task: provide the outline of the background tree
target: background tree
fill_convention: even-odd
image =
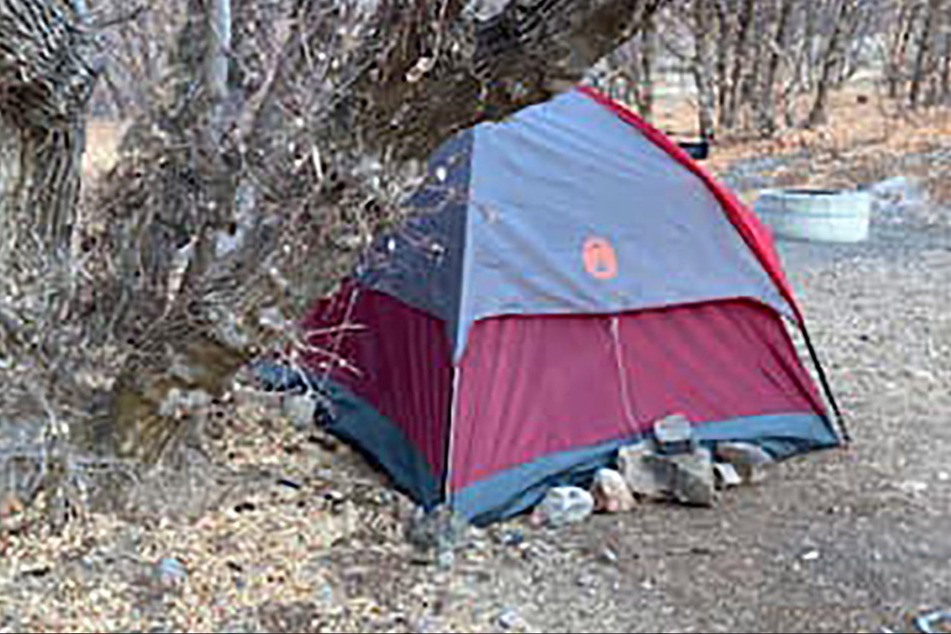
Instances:
[[[663,77],[666,83],[679,74],[688,74],[693,80],[698,135],[707,139],[724,134],[771,136],[783,128],[820,124],[831,92],[864,70],[873,70],[871,51],[882,42],[894,13],[908,8],[886,0],[855,2],[829,0],[749,2],[745,0],[671,0],[658,15],[660,49],[647,57],[637,50],[644,44],[637,38],[623,47],[624,55],[611,55],[607,61],[612,77],[642,75],[643,60],[650,58],[655,77]],[[924,64],[924,75],[930,78],[929,93],[941,93],[936,63]],[[932,37],[932,49],[945,51],[938,37]],[[635,96],[638,104],[646,101],[643,93]]]
[[[857,0],[840,0],[836,3],[832,27],[832,31],[824,49],[823,56],[820,63],[821,71],[816,84],[815,98],[806,122],[807,127],[812,127],[825,123],[827,118],[828,95],[837,69],[843,63],[847,46],[847,34],[851,32],[858,6]]]
[[[292,3],[210,0],[187,0],[165,62],[154,59],[160,47],[141,39],[133,45],[145,60],[137,75],[157,79],[115,167],[102,181],[80,214],[77,204],[85,122],[95,80],[101,75],[105,24],[118,19],[106,4],[89,6],[78,0],[0,0],[0,384],[0,431],[13,452],[32,458],[33,487],[61,495],[80,464],[115,456],[150,462],[189,430],[192,407],[223,392],[240,366],[283,337],[295,337],[294,320],[314,298],[333,289],[377,230],[400,219],[402,198],[424,177],[423,162],[433,148],[457,130],[487,118],[499,118],[573,86],[591,64],[642,29],[649,16],[640,0],[563,0],[524,2],[301,0]],[[274,49],[259,49],[261,31],[280,42]]]

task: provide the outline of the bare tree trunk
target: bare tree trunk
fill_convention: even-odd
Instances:
[[[783,55],[788,53],[790,25],[794,3],[794,0],[781,0],[775,33],[772,37],[773,45],[770,49],[767,66],[760,93],[757,111],[758,127],[761,134],[765,136],[769,136],[776,132],[776,88],[779,66]]]
[[[22,13],[8,0],[0,0],[0,43],[12,42],[13,46],[0,46],[0,72],[7,69],[13,70],[0,77],[0,152],[7,160],[0,183],[0,231],[6,256],[38,238],[46,249],[66,256],[74,218],[75,201],[78,195],[80,163],[85,141],[84,111],[96,76],[90,61],[79,56],[89,53],[80,33],[73,33],[70,21],[75,19],[54,10],[51,14],[63,22],[55,23],[41,15]],[[20,29],[43,39],[30,47],[15,46]],[[0,256],[0,270],[15,264],[6,257]],[[39,0],[32,0],[29,4],[46,4]]]
[[[951,31],[945,34],[944,43],[944,53],[941,74],[941,97],[940,99],[943,104],[951,104]]]
[[[938,0],[934,18],[932,41],[927,67],[927,71],[929,87],[927,103],[932,106],[943,104],[943,73],[944,65],[947,54],[945,50],[946,40],[942,35],[951,32],[951,17],[947,16],[951,6],[946,0]]]
[[[81,160],[85,145],[85,111],[97,73],[92,57],[92,44],[83,31],[81,23],[86,17],[85,2],[74,0],[73,8],[49,6],[44,0],[0,0],[0,44],[0,62],[0,156],[4,157],[0,171],[0,232],[4,244],[0,253],[0,278],[17,265],[16,254],[19,249],[37,250],[61,258],[68,258],[71,233],[75,218],[75,205],[79,191]],[[24,34],[31,39],[23,43]]]
[[[638,31],[665,0],[552,0],[541,3],[508,2],[490,17],[477,15],[462,0],[368,3],[304,0],[295,3],[291,34],[256,89],[249,89],[241,110],[221,122],[213,98],[227,81],[226,5],[202,1],[181,42],[177,71],[183,74],[172,103],[155,108],[155,125],[146,126],[103,186],[94,221],[83,227],[84,275],[71,283],[68,256],[79,176],[83,116],[92,78],[80,29],[55,0],[0,0],[0,216],[5,250],[0,255],[0,283],[27,291],[20,303],[0,305],[3,360],[28,357],[19,340],[45,345],[47,366],[33,362],[23,393],[32,399],[29,414],[68,421],[93,448],[151,461],[187,421],[188,405],[221,392],[241,365],[287,331],[282,330],[315,296],[330,291],[348,270],[377,227],[398,218],[402,195],[420,176],[426,156],[449,135],[484,118],[500,118],[575,85],[589,65]],[[26,244],[34,259],[62,253],[59,277],[33,275],[29,285],[10,273],[26,267]],[[8,372],[0,402],[3,417],[13,413]],[[48,391],[30,397],[36,384]]]
[[[657,48],[657,41],[656,20],[651,15],[644,23],[638,48],[637,71],[638,84],[637,89],[637,104],[640,115],[648,121],[652,120],[654,101],[654,79],[653,74],[654,60]]]
[[[732,44],[733,32],[731,14],[729,9],[726,5],[726,0],[711,0],[715,11],[718,41],[717,46],[716,71],[717,81],[717,103],[719,115],[719,123],[721,127],[726,127],[726,114],[728,106],[730,91],[730,53],[733,48]]]
[[[832,32],[823,58],[821,72],[816,88],[816,96],[805,126],[812,128],[824,124],[827,120],[827,110],[828,96],[835,70],[842,58],[846,41],[846,34],[850,27],[850,23],[855,11],[856,0],[840,0],[837,9]]]
[[[895,20],[895,25],[885,56],[885,79],[889,98],[897,100],[903,67],[903,60],[900,56],[899,52],[906,20],[906,15],[909,9],[906,2],[899,0],[898,5],[898,10]]]
[[[736,126],[742,86],[743,71],[750,62],[748,57],[749,47],[755,15],[755,0],[743,0],[738,18],[738,27],[733,58],[733,65],[729,85],[729,93],[725,108],[721,115],[721,124],[724,128],[731,129]]]
[[[811,0],[805,3],[806,12],[805,19],[805,31],[803,43],[803,52],[800,70],[802,74],[802,90],[812,92],[814,85],[814,70],[816,66],[816,44],[818,36],[818,31],[817,27],[819,10],[821,3],[817,0]]]
[[[793,26],[789,27],[791,44],[786,66],[787,70],[781,90],[781,99],[783,107],[783,120],[786,127],[795,127],[797,123],[797,97],[806,91],[806,85],[809,80],[809,73],[805,67],[809,58],[810,38],[814,37],[813,15],[815,11],[814,2],[807,2],[800,15],[796,15],[796,7],[800,7],[799,3],[794,3],[793,15],[791,19]],[[801,23],[801,32],[797,27]]]
[[[70,436],[67,421],[75,413],[68,404],[74,394],[73,366],[59,354],[69,334],[61,325],[68,315],[68,301],[78,275],[70,257],[80,179],[81,161],[85,143],[85,113],[97,72],[93,63],[93,43],[85,33],[85,2],[51,5],[42,0],[0,0],[0,386],[0,442],[7,446],[12,440],[32,451],[32,463],[44,476],[34,484],[48,490],[51,523],[58,528],[64,519],[60,484],[64,468],[62,449]],[[35,489],[12,492],[30,498]],[[4,462],[4,479],[9,464]]]
[[[230,0],[213,0],[209,16],[210,29],[207,59],[206,82],[213,99],[219,100],[224,99],[228,92],[229,61],[231,54],[232,28],[232,12]]]
[[[891,58],[891,65],[889,81],[889,96],[896,99],[900,97],[900,93],[905,87],[907,79],[906,70],[908,49],[922,5],[916,1],[909,5],[903,4],[899,15],[895,41]]]
[[[694,58],[691,65],[698,97],[698,125],[700,138],[707,141],[713,140],[715,136],[715,116],[716,98],[714,84],[713,30],[715,17],[713,5],[713,0],[694,0],[692,7],[692,27],[694,42]]]
[[[754,13],[751,29],[750,43],[747,55],[748,61],[741,86],[740,99],[740,111],[742,112],[744,106],[755,114],[761,87],[761,83],[769,56],[766,51],[770,45],[768,32],[775,17],[774,0],[769,0],[768,4],[759,2],[758,9]]]
[[[935,35],[935,29],[940,18],[939,13],[941,6],[941,0],[929,0],[919,32],[916,54],[909,89],[908,99],[909,107],[914,111],[919,105],[923,87],[926,80],[927,68]]]
[[[273,79],[267,85],[242,143],[249,172],[221,185],[223,190],[256,202],[249,218],[241,219],[240,208],[231,215],[214,214],[194,236],[198,258],[189,265],[181,300],[165,309],[165,316],[150,328],[138,345],[148,353],[130,358],[117,383],[105,434],[124,453],[152,459],[178,423],[173,414],[182,395],[220,392],[242,364],[275,335],[262,317],[271,311],[289,320],[318,295],[328,292],[348,270],[385,215],[395,213],[402,182],[417,177],[424,158],[447,136],[487,115],[498,118],[574,85],[588,66],[644,25],[634,19],[643,5],[635,0],[564,0],[531,5],[512,3],[492,18],[473,22],[463,14],[463,2],[380,4],[367,28],[357,31],[347,10],[317,0],[305,2]],[[237,227],[234,247],[220,253],[217,246],[229,223]],[[352,32],[362,33],[363,41],[340,40]],[[302,217],[287,217],[287,208],[300,210]],[[283,218],[276,230],[265,218]],[[652,1],[647,17],[663,3]],[[380,42],[393,45],[380,51]]]

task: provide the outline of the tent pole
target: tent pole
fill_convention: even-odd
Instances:
[[[851,445],[852,438],[847,426],[843,415],[835,399],[829,382],[812,341],[803,318],[800,322],[800,330],[802,333],[811,358],[816,369],[820,381],[830,406],[834,413],[839,430],[846,445]]]
[[[460,366],[453,361],[452,370],[452,393],[450,401],[450,408],[447,435],[445,464],[442,487],[445,503],[449,508],[453,508],[453,504],[451,482],[451,478],[453,469],[454,435],[458,403],[458,397],[461,377]]]

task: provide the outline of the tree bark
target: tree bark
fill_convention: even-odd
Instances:
[[[951,31],[945,34],[944,43],[944,52],[941,75],[941,102],[946,105],[951,104]]]
[[[761,83],[768,57],[764,50],[768,43],[768,37],[767,33],[774,18],[774,0],[770,0],[766,3],[760,2],[754,10],[750,28],[749,43],[746,56],[747,60],[742,77],[740,92],[737,105],[738,115],[744,113],[744,107],[748,108],[754,115],[757,108]],[[755,119],[751,122],[755,125]]]
[[[846,43],[846,36],[856,5],[856,0],[840,0],[838,4],[831,34],[822,60],[821,73],[816,85],[816,95],[806,123],[806,127],[812,128],[827,123],[827,108],[829,92],[836,68],[841,61]]]
[[[64,465],[62,451],[68,439],[75,385],[71,371],[76,368],[57,354],[70,333],[63,325],[71,289],[76,285],[77,270],[70,261],[85,135],[84,115],[97,74],[94,58],[94,44],[83,29],[86,14],[84,2],[49,4],[41,0],[0,0],[0,386],[0,444],[33,456],[28,465],[3,461],[3,479],[14,469],[14,483],[30,482],[30,489],[11,491],[27,498],[42,486],[49,490],[49,519],[59,527],[66,506],[57,502]],[[41,477],[23,480],[20,467]]]
[[[729,9],[725,4],[726,0],[712,0],[715,11],[718,39],[716,65],[717,87],[717,102],[720,126],[725,128],[726,116],[730,92],[730,53],[733,49],[733,33],[731,15]]]
[[[851,27],[848,33],[842,61],[839,65],[838,72],[835,82],[836,88],[841,87],[854,77],[862,68],[861,53],[871,38],[879,34],[874,32],[875,24],[875,8],[860,4],[856,8],[856,14],[851,23]]]
[[[232,9],[230,0],[213,0],[209,16],[210,30],[207,57],[207,75],[206,82],[213,99],[222,100],[228,95],[229,60],[231,55],[232,29]]]
[[[715,117],[716,97],[714,83],[714,67],[713,44],[715,13],[712,0],[695,0],[692,5],[692,27],[694,42],[694,58],[692,62],[692,70],[698,97],[698,126],[700,138],[709,142],[715,138]]]
[[[762,135],[767,136],[774,134],[777,128],[776,121],[776,87],[780,63],[782,59],[782,55],[788,53],[790,26],[794,4],[794,0],[780,0],[776,29],[772,37],[773,45],[770,49],[767,66],[763,79],[757,111],[758,127]]]
[[[42,0],[0,0],[0,43],[10,44],[0,47],[0,124],[4,129],[0,139],[0,152],[6,159],[4,178],[0,179],[0,230],[7,255],[37,238],[47,251],[65,253],[68,248],[79,184],[79,163],[84,147],[84,113],[96,76],[89,43],[77,25],[82,16],[54,7],[46,7]],[[1,258],[0,267],[13,265],[9,258]]]
[[[653,71],[657,46],[657,38],[656,23],[653,16],[649,16],[643,23],[638,50],[638,70],[637,75],[638,79],[637,104],[640,115],[648,121],[652,120],[654,101],[654,82]]]
[[[188,421],[189,405],[222,392],[242,363],[289,332],[283,327],[317,296],[333,289],[378,227],[398,220],[402,195],[419,179],[426,156],[446,137],[481,120],[502,117],[573,86],[589,66],[639,29],[638,17],[653,14],[664,0],[563,0],[509,3],[489,18],[470,12],[462,0],[355,3],[327,0],[301,0],[296,2],[286,45],[235,113],[220,115],[211,98],[222,77],[220,62],[227,46],[212,46],[210,56],[178,60],[179,83],[169,103],[161,105],[101,188],[98,204],[80,235],[84,275],[75,285],[52,284],[69,299],[57,324],[45,306],[36,309],[59,343],[50,355],[76,379],[48,396],[57,419],[71,421],[82,445],[152,462]],[[34,15],[41,27],[0,34],[0,59],[1,175],[4,240],[15,245],[32,244],[31,226],[47,233],[41,253],[65,252],[74,215],[82,122],[91,79],[78,29],[67,28],[58,0],[0,0],[0,30],[9,16]],[[0,253],[0,275],[23,260]],[[52,385],[53,368],[31,374],[43,385]],[[208,50],[208,39],[194,42],[193,51]],[[195,66],[214,58],[214,73]],[[9,50],[39,53],[20,60]],[[39,144],[40,138],[59,140],[57,145]]]
[[[803,41],[803,51],[800,69],[802,76],[801,84],[804,91],[812,92],[815,83],[814,72],[816,65],[816,45],[818,34],[818,26],[820,2],[816,1],[805,2],[805,31]]]
[[[926,78],[936,28],[940,18],[941,0],[929,0],[919,31],[915,59],[909,87],[908,100],[909,107],[914,111],[920,104],[923,88]]]
[[[908,76],[906,72],[907,62],[907,53],[918,17],[922,7],[921,3],[915,2],[910,5],[903,4],[899,17],[895,43],[893,47],[891,75],[889,83],[889,97],[896,98],[901,96],[901,92],[906,86]]]
[[[721,113],[721,126],[730,130],[736,126],[742,86],[743,72],[746,64],[751,63],[747,57],[755,15],[755,0],[743,0],[738,18],[737,33],[733,58],[733,65],[730,78],[728,98],[724,109]]]

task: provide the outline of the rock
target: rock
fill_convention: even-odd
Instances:
[[[653,428],[658,453],[670,455],[690,453],[695,447],[695,442],[692,427],[688,418],[681,414],[674,414],[655,421]]]
[[[631,491],[638,496],[655,499],[661,499],[667,497],[669,489],[669,483],[665,478],[665,473],[663,469],[659,469],[652,460],[655,455],[650,445],[646,441],[620,448],[618,454],[618,464],[619,470]]]
[[[320,587],[316,594],[319,601],[325,608],[334,604],[335,595],[333,586],[328,582],[324,582]]]
[[[292,422],[295,427],[299,430],[305,431],[311,429],[315,426],[315,416],[317,408],[316,401],[311,397],[306,395],[290,394],[286,394],[283,399],[282,406],[284,413]]]
[[[155,576],[160,585],[166,588],[177,588],[184,584],[187,578],[187,572],[185,566],[179,559],[172,557],[165,557],[158,561],[155,568]]]
[[[407,541],[419,551],[433,553],[437,558],[437,563],[442,566],[451,559],[444,553],[453,552],[457,547],[465,545],[465,538],[469,528],[469,524],[465,518],[447,506],[443,505],[427,512],[419,506],[407,520],[404,531]]]
[[[301,372],[270,359],[256,361],[249,365],[254,378],[265,391],[280,391],[285,392],[302,390],[306,388],[305,380]]]
[[[733,465],[729,463],[718,462],[713,464],[715,480],[715,484],[718,489],[724,489],[736,486],[741,485],[743,481]]]
[[[6,518],[21,513],[23,510],[23,504],[15,493],[12,492],[5,495],[0,503],[0,518]]]
[[[915,624],[919,631],[925,634],[937,634],[941,632],[947,632],[951,627],[951,611],[937,611],[916,617]]]
[[[684,504],[703,506],[713,506],[716,497],[712,457],[710,451],[703,447],[698,447],[692,453],[669,456],[658,457],[658,459],[666,462],[670,469],[670,491],[674,498]]]
[[[21,530],[25,519],[23,503],[15,493],[9,492],[0,502],[0,532],[18,533]]]
[[[575,581],[577,586],[583,588],[589,588],[593,587],[597,584],[597,580],[594,576],[587,574],[582,574],[577,577]]]
[[[443,625],[435,617],[429,616],[423,616],[422,618],[410,622],[409,625],[412,632],[419,634],[428,634],[442,632],[446,631]]]
[[[451,549],[443,549],[437,551],[436,560],[436,564],[438,569],[446,571],[451,570],[455,563],[455,552]]]
[[[610,469],[599,469],[595,475],[591,491],[595,504],[595,510],[611,513],[632,511],[636,504],[632,491],[622,475],[617,471]]]
[[[499,626],[506,630],[513,629],[520,626],[523,623],[521,618],[517,611],[513,608],[506,608],[498,615],[497,620]]]
[[[765,476],[765,468],[775,463],[772,456],[759,446],[751,443],[743,442],[722,442],[716,444],[715,456],[719,461],[731,464],[744,482],[760,482]]]
[[[908,480],[899,483],[896,485],[898,489],[907,494],[911,495],[915,495],[923,493],[928,490],[928,484],[925,482],[913,480]]]
[[[604,562],[610,564],[617,564],[619,560],[617,553],[609,547],[602,548],[600,555],[600,559]]]
[[[673,498],[681,503],[694,505],[709,506],[715,502],[715,483],[711,451],[703,447],[695,447],[691,452],[672,455],[660,455],[654,452],[646,442],[640,444],[624,447],[619,452],[619,466],[626,482],[634,493],[646,497],[658,499]]]
[[[810,550],[801,555],[801,559],[804,561],[814,561],[820,558],[820,554],[818,550]]]
[[[542,501],[535,509],[532,515],[532,519],[535,524],[556,527],[581,521],[587,518],[594,511],[594,499],[590,493],[582,488],[569,486],[551,488]]]
[[[517,546],[523,543],[525,539],[524,532],[518,528],[514,528],[509,530],[504,530],[496,536],[496,540],[501,544],[507,546]]]

